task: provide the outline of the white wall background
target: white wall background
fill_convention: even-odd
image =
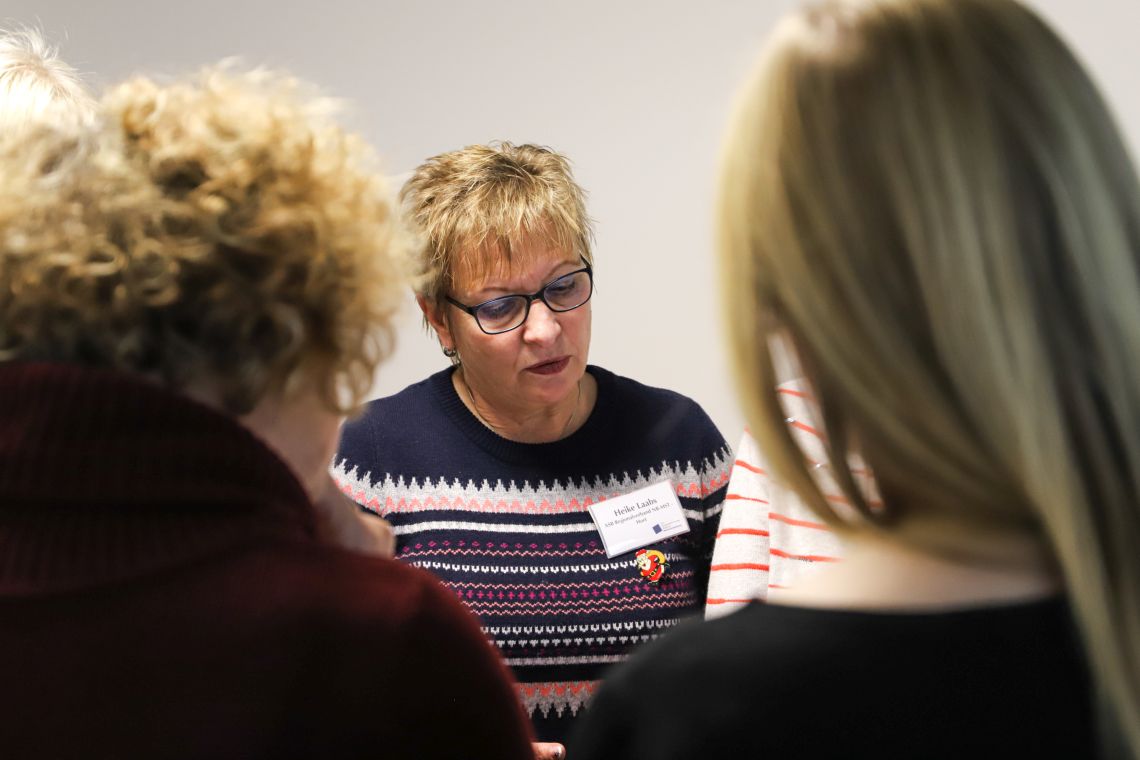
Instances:
[[[637,379],[683,392],[700,402],[732,443],[743,427],[726,368],[712,248],[712,205],[718,144],[731,98],[766,34],[794,0],[582,0],[546,3],[539,0],[308,0],[178,0],[2,0],[0,25],[38,25],[96,88],[136,72],[179,74],[229,56],[288,70],[353,104],[347,120],[376,145],[393,175],[410,171],[425,157],[468,144],[498,139],[546,144],[571,156],[597,226],[597,274],[592,361]],[[1140,146],[1140,96],[1135,89],[1140,66],[1135,30],[1140,29],[1140,0],[1038,0],[1034,2],[1081,53],[1113,103],[1133,146]],[[384,396],[446,365],[436,346],[422,331],[409,298],[396,355],[380,372],[375,392]]]

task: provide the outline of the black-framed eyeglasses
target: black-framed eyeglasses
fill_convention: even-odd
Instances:
[[[553,312],[567,312],[579,308],[589,301],[593,293],[592,268],[587,262],[585,267],[558,277],[533,294],[521,294],[501,296],[470,307],[446,295],[447,302],[474,317],[481,330],[487,334],[500,334],[516,329],[525,323],[534,300],[540,300]]]

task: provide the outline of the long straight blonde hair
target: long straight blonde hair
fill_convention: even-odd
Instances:
[[[970,550],[966,535],[1039,533],[1056,556],[1095,674],[1132,753],[1140,754],[1140,188],[1130,156],[1097,89],[1067,46],[1032,12],[1012,0],[872,0],[829,3],[794,14],[778,28],[752,80],[741,93],[723,155],[719,227],[722,273],[733,360],[749,420],[776,473],[830,522],[851,530],[851,515],[836,515],[818,490],[783,421],[772,351],[773,336],[789,337],[821,405],[832,467],[863,528],[888,532],[907,542],[969,561],[1002,561]],[[846,465],[849,448],[857,449],[877,475],[886,508],[870,509]]]

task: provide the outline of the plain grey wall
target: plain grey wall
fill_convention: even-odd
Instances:
[[[582,0],[558,3],[529,0],[314,1],[144,2],[137,0],[4,0],[0,23],[39,26],[96,88],[136,72],[179,74],[232,55],[250,64],[284,68],[351,102],[348,121],[375,144],[393,175],[407,172],[429,155],[494,138],[546,144],[570,155],[597,225],[597,275],[591,360],[619,373],[685,393],[701,403],[733,444],[743,426],[726,368],[712,248],[712,203],[719,140],[733,93],[778,17],[798,3],[788,0]],[[1135,97],[1140,0],[1038,0],[1038,6],[1076,47],[1110,97],[1133,146],[1140,146],[1140,98]],[[446,365],[434,341],[425,335],[409,298],[396,355],[379,372],[376,394],[388,394]]]

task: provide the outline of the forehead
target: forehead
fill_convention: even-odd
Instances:
[[[578,254],[569,247],[561,244],[545,235],[531,234],[516,239],[496,240],[488,241],[482,245],[465,248],[455,262],[452,279],[454,289],[458,291],[475,292],[486,289],[501,289],[508,290],[537,287],[540,280],[564,263],[572,264],[578,262]]]

